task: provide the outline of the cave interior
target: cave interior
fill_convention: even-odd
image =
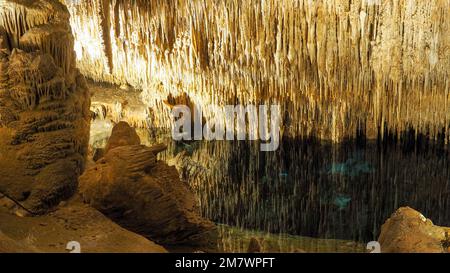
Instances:
[[[382,252],[450,252],[450,246],[450,1],[390,0],[176,0],[0,0],[0,252],[153,252],[224,252],[228,253],[369,252],[367,242],[377,242]],[[227,108],[238,118],[228,123]],[[174,111],[189,109],[191,115]]]

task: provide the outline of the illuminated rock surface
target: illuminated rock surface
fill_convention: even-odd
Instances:
[[[20,203],[30,212],[40,214],[73,195],[77,187],[77,177],[83,171],[89,136],[90,111],[89,113],[90,96],[84,79],[75,66],[75,53],[73,49],[74,42],[69,25],[69,14],[66,8],[57,1],[11,1],[0,1],[0,45],[7,48],[0,49],[0,191]]]
[[[91,110],[94,112],[94,116],[96,120],[111,120],[115,122],[126,121],[131,126],[137,128],[148,128],[151,121],[152,114],[152,110],[142,102],[140,95],[140,91],[132,89],[124,89],[112,85],[104,84],[96,84],[89,80],[88,86],[92,96]]]
[[[397,210],[386,222],[382,227],[379,239],[381,246],[381,251],[387,253],[446,253],[450,251],[450,228],[447,228],[436,226],[430,220],[426,218],[420,213],[408,207],[404,207]]]
[[[156,160],[156,155],[167,148],[161,145],[150,147],[139,145],[127,145],[130,141],[122,141],[122,146],[117,146],[119,136],[126,139],[127,135],[132,140],[135,136],[134,129],[119,123],[113,130],[113,134],[110,138],[116,145],[110,150],[80,177],[80,192],[85,201],[124,227],[164,245],[182,244],[216,248],[217,232],[213,223],[204,219],[200,216],[196,199],[187,184],[181,181],[175,168]]]

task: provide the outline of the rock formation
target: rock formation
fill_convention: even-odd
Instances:
[[[11,214],[11,206],[14,206],[14,202],[5,197],[0,197],[0,253],[28,253],[32,252],[57,253],[68,253],[67,244],[71,241],[75,241],[80,243],[81,253],[163,253],[167,252],[164,248],[139,235],[133,233],[122,228],[107,218],[96,210],[82,203],[78,198],[74,198],[59,207],[54,211],[46,215],[31,217],[21,217]]]
[[[156,155],[165,149],[165,145],[158,145],[151,147],[147,147],[135,142],[136,132],[124,123],[120,123],[114,127],[109,147],[103,158],[99,159],[93,167],[88,169],[80,178],[80,192],[84,200],[124,227],[164,245],[182,244],[206,247],[215,247],[216,231],[214,224],[200,217],[196,198],[190,190],[188,185],[180,180],[176,169],[156,160]]]
[[[17,201],[32,214],[44,213],[61,201],[73,195],[77,187],[77,179],[83,170],[88,145],[90,116],[89,107],[90,103],[89,94],[84,78],[75,67],[75,53],[73,49],[74,41],[69,23],[69,14],[66,7],[56,0],[40,1],[9,0],[0,2],[0,79],[0,192]]]
[[[135,128],[142,128],[148,129],[153,122],[151,118],[155,116],[152,110],[142,102],[140,95],[140,91],[129,88],[123,88],[108,84],[100,84],[89,81],[88,86],[92,96],[91,110],[94,112],[94,116],[96,120],[112,120],[113,122],[126,121],[131,126]]]
[[[105,153],[107,153],[111,150],[118,147],[125,146],[141,145],[140,139],[135,130],[130,127],[127,122],[120,122],[113,128],[112,133],[108,141],[107,145],[105,149]]]
[[[65,1],[71,14],[71,24],[74,31],[78,65],[83,73],[96,80],[129,85],[143,89],[142,97],[148,106],[160,107],[159,101],[187,93],[196,105],[217,105],[246,103],[279,103],[286,113],[283,123],[283,134],[290,136],[308,136],[337,141],[363,133],[373,139],[388,133],[400,138],[402,133],[411,129],[417,134],[429,135],[431,139],[442,138],[448,143],[450,135],[450,95],[448,82],[450,61],[450,32],[449,1],[327,0],[266,0],[220,1],[187,0],[175,1],[145,0],[130,1],[116,0]],[[161,123],[152,126],[171,126],[167,119],[161,119]],[[213,116],[213,111],[204,109],[207,117]]]
[[[385,253],[448,253],[450,250],[450,228],[447,228],[436,226],[430,220],[426,218],[420,213],[408,207],[404,207],[397,210],[386,222],[382,227],[379,239],[381,246],[381,251]]]

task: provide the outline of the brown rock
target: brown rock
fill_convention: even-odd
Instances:
[[[98,211],[75,199],[64,206],[58,207],[56,211],[44,216],[30,217],[18,217],[10,213],[6,210],[0,207],[0,252],[13,253],[43,252],[46,253],[68,253],[67,244],[73,240],[80,243],[82,253],[160,253],[167,252],[164,248],[139,235],[133,233],[124,229],[104,216]]]
[[[1,1],[0,18],[14,18],[13,23],[6,20],[0,20],[0,27],[6,35],[0,35],[7,38],[11,51],[0,50],[0,178],[0,190],[35,215],[47,212],[61,201],[71,197],[77,189],[77,179],[83,170],[88,147],[90,118],[89,113],[90,96],[83,77],[79,73],[75,66],[74,43],[69,23],[69,13],[63,4],[56,0],[40,1]],[[13,26],[18,22],[22,22],[21,26]]]
[[[27,245],[24,243],[18,242],[14,240],[7,236],[0,230],[0,253],[32,253],[37,251],[30,246],[31,245]]]
[[[104,149],[102,148],[99,148],[95,149],[93,153],[92,160],[95,162],[102,158],[103,158],[104,154]]]
[[[112,131],[111,137],[109,139],[106,147],[104,151],[105,154],[112,149],[116,148],[117,147],[131,145],[140,145],[141,143],[140,139],[136,132],[134,128],[130,127],[128,123],[122,121],[115,125]]]
[[[6,32],[4,28],[0,26],[0,50],[2,49],[9,50],[8,42]]]
[[[399,209],[383,224],[379,238],[379,242],[381,245],[381,251],[385,253],[442,253],[447,251],[444,247],[446,239],[446,228],[436,226],[428,219],[418,212],[408,207],[403,207]]]
[[[181,181],[175,168],[169,166],[162,162],[157,162],[154,153],[162,150],[163,146],[149,147],[138,145],[130,145],[113,148],[93,167],[87,170],[80,178],[80,192],[84,200],[127,229],[143,235],[161,244],[169,245],[174,244],[182,244],[212,248],[216,247],[217,232],[214,224],[200,217],[197,201],[187,184]]]
[[[150,149],[153,153],[155,155],[156,155],[166,150],[167,150],[167,145],[163,144],[158,144],[151,146]]]

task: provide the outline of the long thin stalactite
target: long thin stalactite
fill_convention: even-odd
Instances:
[[[161,101],[186,94],[195,104],[206,105],[265,103],[280,103],[284,111],[283,134],[290,136],[309,136],[336,141],[354,137],[360,132],[372,139],[388,133],[400,137],[403,132],[411,131],[449,142],[450,108],[449,75],[450,59],[449,0],[426,1],[418,0],[318,0],[223,0],[215,1],[193,0],[137,0],[133,1],[113,0],[66,1],[70,12],[79,69],[87,76],[98,81],[105,81],[121,85],[128,84],[143,90],[142,99],[151,108],[163,108]],[[165,118],[154,119],[154,126],[168,126],[169,119],[167,114]],[[205,116],[213,116],[213,111],[205,111]]]

